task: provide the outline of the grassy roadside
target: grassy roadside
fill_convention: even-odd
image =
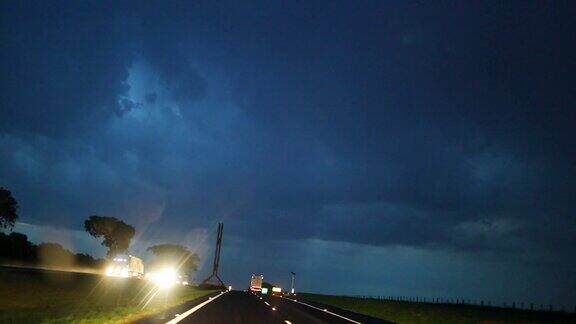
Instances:
[[[171,288],[166,295],[164,291],[158,291],[154,297],[155,287],[146,281],[137,279],[108,278],[91,274],[17,269],[0,267],[0,323],[127,323],[208,294],[214,291],[200,290],[186,286],[179,286]]]
[[[302,299],[329,305],[378,318],[399,323],[574,323],[576,319],[574,315],[554,313],[533,312],[517,310],[457,305],[431,304],[387,301],[372,299],[363,299],[351,297],[311,294],[299,294]]]

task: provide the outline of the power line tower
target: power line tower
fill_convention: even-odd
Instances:
[[[225,285],[219,276],[218,271],[219,273],[219,264],[221,247],[222,243],[223,229],[223,223],[218,223],[217,237],[216,244],[213,266],[212,274],[202,282],[201,287],[210,287],[221,288],[225,289]]]

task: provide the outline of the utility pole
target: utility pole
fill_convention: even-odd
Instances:
[[[295,285],[295,275],[297,275],[293,272],[291,272],[291,294],[295,294],[294,283]]]
[[[225,286],[223,282],[220,278],[218,273],[219,271],[219,264],[221,247],[222,243],[223,229],[223,223],[218,223],[217,237],[216,244],[214,259],[213,264],[213,270],[211,275],[202,282],[201,286],[207,287],[211,287],[224,288],[225,290]],[[211,280],[215,280],[216,284],[211,284]]]

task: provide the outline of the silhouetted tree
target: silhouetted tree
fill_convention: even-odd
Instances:
[[[13,232],[8,235],[0,232],[0,259],[12,261],[17,261],[29,263],[36,262],[37,258],[37,247],[28,240],[27,236],[21,233]]]
[[[11,230],[13,227],[15,222],[18,217],[17,211],[18,207],[18,204],[16,200],[12,195],[10,191],[0,186],[0,229],[6,229]]]
[[[111,256],[120,253],[127,253],[131,240],[135,234],[135,228],[125,223],[124,222],[113,217],[95,216],[91,216],[85,221],[84,226],[85,230],[92,236],[96,238],[104,238],[101,244],[109,249],[106,255]]]
[[[197,254],[192,252],[185,246],[174,244],[160,244],[149,247],[147,250],[152,252],[154,254],[153,267],[165,266],[169,266],[173,267],[183,274],[188,274],[192,271],[196,271],[198,266],[199,258]]]

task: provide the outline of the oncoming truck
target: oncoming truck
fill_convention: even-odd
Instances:
[[[116,255],[110,262],[106,270],[106,276],[123,277],[135,277],[142,278],[144,274],[144,266],[142,261],[140,258],[130,255]]]
[[[250,290],[254,292],[260,292],[262,291],[263,275],[254,275],[254,273],[251,277],[250,284]]]

